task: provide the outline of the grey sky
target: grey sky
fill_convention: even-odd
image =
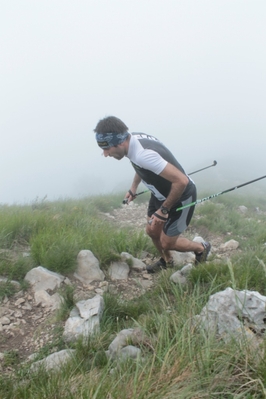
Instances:
[[[0,127],[1,135],[0,158],[0,203],[29,202],[47,195],[49,200],[111,192],[129,187],[134,173],[127,159],[120,161],[103,158],[95,142],[93,130],[99,119],[108,115],[114,115],[122,119],[129,127],[129,131],[140,131],[155,135],[170,147],[187,172],[218,161],[217,166],[206,173],[206,186],[210,178],[229,180],[232,174],[237,177],[237,183],[266,174],[265,160],[266,136],[266,0],[131,0],[82,0],[78,1],[58,0],[15,0],[0,2]],[[221,189],[229,188],[221,181]],[[211,183],[208,191],[213,193]]]

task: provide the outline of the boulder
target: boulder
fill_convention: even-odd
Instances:
[[[81,250],[78,255],[77,258],[77,262],[78,264],[76,272],[74,274],[75,277],[83,283],[88,285],[93,281],[102,281],[106,278],[99,266],[99,262],[98,260],[93,254],[90,250]]]

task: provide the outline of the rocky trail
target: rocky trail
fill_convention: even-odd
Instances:
[[[49,307],[43,306],[41,302],[37,303],[30,288],[25,291],[20,290],[12,297],[5,297],[0,304],[0,368],[8,369],[9,366],[12,370],[12,363],[10,366],[6,364],[6,353],[16,354],[22,360],[24,360],[44,347],[54,342],[56,333],[60,324],[55,317],[55,311]],[[95,282],[85,286],[73,276],[67,276],[69,281],[74,287],[75,291],[74,296],[75,300],[90,299],[98,293],[100,294],[107,290],[112,293],[116,294],[125,299],[131,299],[140,296],[147,290],[151,289],[156,282],[159,274],[149,274],[144,270],[140,271],[131,271],[127,280],[110,280],[107,275],[105,281],[99,282]],[[105,218],[114,222],[118,227],[123,226],[132,226],[132,229],[141,229],[145,230],[146,220],[146,204],[140,204],[133,203],[115,210],[111,213],[101,214]],[[193,228],[189,228],[186,234],[191,239],[197,235],[201,235],[212,243],[212,252],[218,257],[228,256],[228,250],[225,254],[225,250],[220,248],[224,241],[223,237],[208,236],[206,231],[193,231]],[[142,260],[146,265],[155,261],[149,254],[145,254]]]

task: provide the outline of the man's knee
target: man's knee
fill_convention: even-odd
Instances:
[[[161,229],[152,229],[149,224],[148,226],[147,224],[146,228],[146,232],[149,237],[153,239],[159,239],[159,238],[161,234]]]
[[[174,248],[175,246],[176,241],[178,237],[169,237],[165,235],[164,235],[160,237],[160,242],[163,250],[170,250]]]

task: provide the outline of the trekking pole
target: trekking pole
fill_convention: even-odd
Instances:
[[[231,188],[209,196],[202,199],[197,200],[189,204],[187,204],[183,206],[176,209],[176,211],[182,210],[188,207],[190,207],[198,204],[208,200],[216,197],[223,194],[233,191],[242,187],[250,184],[260,180],[266,178],[266,175],[263,176],[245,183],[239,185]]]
[[[189,176],[199,172],[208,168],[215,166],[217,164],[217,160],[216,162],[214,159],[213,164],[198,170],[190,173],[188,174]],[[139,193],[137,193],[136,192],[135,197],[145,193],[151,190],[146,190]],[[127,198],[126,200],[125,198],[122,203],[125,204],[128,202]]]
[[[150,191],[151,190],[144,190],[144,191],[137,193],[136,193],[134,197],[136,197],[140,195]],[[127,200],[129,199],[125,198],[122,203],[125,204],[129,201]]]
[[[198,170],[190,173],[188,174],[189,176],[199,172],[206,169],[217,165],[217,161],[215,160],[214,159],[213,164]]]

